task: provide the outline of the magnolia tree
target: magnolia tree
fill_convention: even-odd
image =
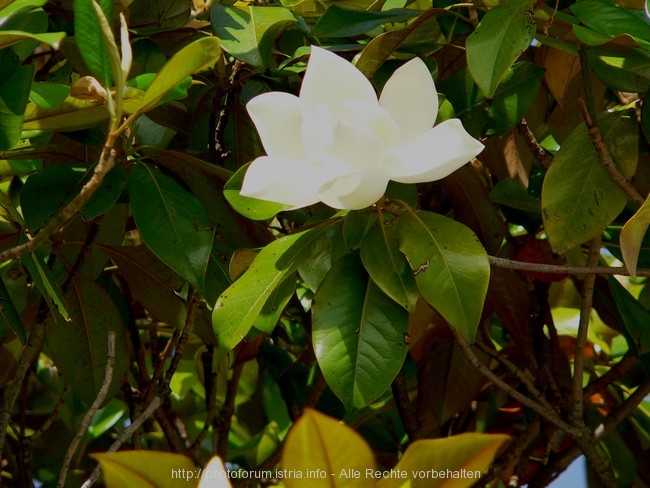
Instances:
[[[0,422],[1,484],[8,486],[247,486],[326,487],[545,486],[583,455],[592,486],[642,486],[650,484],[650,294],[644,283],[650,272],[650,205],[650,107],[643,98],[650,89],[650,17],[641,0],[427,2],[420,0],[279,0],[275,2],[187,0],[0,0]]]

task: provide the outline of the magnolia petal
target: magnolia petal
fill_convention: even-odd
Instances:
[[[319,193],[320,200],[331,207],[339,209],[346,209],[355,210],[362,209],[374,204],[382,197],[386,190],[389,178],[385,172],[378,170],[366,170],[355,173],[339,177],[322,186]]]
[[[401,132],[397,145],[401,146],[415,139],[433,127],[437,116],[438,108],[438,100],[437,91],[430,73],[425,63],[420,58],[415,58],[396,70],[386,83],[379,99],[379,104],[389,112],[397,123]]]
[[[466,163],[481,152],[484,146],[465,131],[459,119],[450,119],[438,125],[410,143],[392,152],[386,160],[385,169],[389,174],[391,180],[402,183],[413,183],[438,180],[448,175]]]
[[[307,68],[303,81],[300,93],[301,100],[311,103],[324,103],[334,107],[349,99],[358,99],[377,102],[377,97],[371,84],[359,70],[346,60],[331,52],[313,45]]]
[[[298,97],[284,92],[269,92],[260,95],[249,101],[246,107],[249,114],[255,125],[267,154],[272,157],[299,160],[304,159],[306,155],[299,136],[302,124],[301,105]]]
[[[362,100],[348,100],[342,106],[340,118],[352,125],[360,126],[366,128],[374,133],[383,143],[387,147],[395,145],[400,135],[400,128],[390,113],[375,101],[369,102]]]
[[[253,161],[246,172],[240,194],[244,196],[275,202],[297,208],[311,205],[318,202],[317,191],[322,178],[308,161],[299,161],[267,156],[262,156]]]

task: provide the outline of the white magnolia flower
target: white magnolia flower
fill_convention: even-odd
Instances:
[[[466,132],[458,119],[447,120],[433,127],[438,111],[438,96],[433,80],[424,62],[416,57],[395,71],[385,86],[379,100],[371,84],[359,70],[342,58],[324,49],[313,46],[299,97],[283,92],[270,92],[257,96],[247,104],[247,109],[258,131],[267,155],[257,158],[248,169],[241,190],[242,195],[284,204],[293,208],[308,206],[319,201],[338,209],[360,209],[371,205],[383,196],[389,180],[404,183],[413,183],[437,180],[447,176],[481,152],[484,146]]]

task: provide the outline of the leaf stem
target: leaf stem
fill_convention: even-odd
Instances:
[[[624,267],[590,266],[566,266],[524,262],[507,259],[494,256],[489,256],[489,260],[491,265],[498,268],[523,271],[534,271],[542,273],[548,273],[565,274],[577,276],[592,275],[609,275],[630,276],[629,271]],[[650,269],[641,268],[637,270],[637,276],[646,277],[650,277]]]

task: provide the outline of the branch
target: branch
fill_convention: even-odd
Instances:
[[[587,127],[590,139],[602,163],[612,179],[639,207],[642,206],[645,200],[638,192],[630,182],[621,172],[613,158],[604,140],[601,132],[599,128],[591,117],[583,100],[579,100],[578,103]]]
[[[70,464],[79,444],[85,435],[87,428],[96,412],[97,412],[107,396],[112,381],[115,363],[115,331],[110,331],[107,335],[107,351],[104,378],[97,396],[89,409],[84,416],[78,430],[68,448],[60,472],[57,488],[63,488],[65,483]]]
[[[516,261],[489,255],[489,260],[491,265],[498,268],[523,271],[534,271],[542,273],[552,273],[567,274],[576,276],[593,275],[607,275],[630,276],[629,271],[624,267],[590,266],[569,266],[542,264]],[[637,269],[637,276],[646,277],[650,277],[650,269]]]
[[[410,441],[414,441],[421,437],[420,432],[421,426],[415,414],[413,407],[409,398],[404,371],[401,368],[392,384],[392,391],[399,416]]]
[[[576,439],[583,437],[583,432],[570,425],[563,421],[555,411],[547,409],[539,403],[525,396],[499,378],[498,376],[479,361],[468,343],[454,327],[450,327],[453,334],[462,351],[478,371],[485,376],[497,387],[501,389],[513,398],[537,413],[543,418],[547,420]]]
[[[520,122],[517,125],[518,132],[523,137],[534,156],[546,170],[550,167],[552,160],[551,156],[546,151],[539,143],[530,128],[525,118],[522,118]]]
[[[41,245],[48,241],[51,236],[59,232],[62,228],[81,208],[91,197],[101,185],[103,180],[110,170],[114,167],[116,159],[116,153],[113,147],[118,133],[109,133],[104,147],[98,163],[94,170],[93,174],[89,181],[84,185],[77,196],[67,205],[41,230],[30,240],[25,243],[0,253],[0,263],[13,259],[18,259],[23,255],[33,251]]]
[[[129,427],[122,432],[117,439],[106,451],[108,453],[116,452],[142,425],[145,421],[149,419],[157,409],[162,405],[162,397],[156,396],[143,412],[133,421]],[[101,473],[101,469],[99,464],[93,471],[89,477],[82,486],[82,488],[88,488],[94,484],[98,480]]]
[[[583,400],[584,360],[584,353],[587,342],[587,338],[592,307],[594,286],[596,276],[592,274],[584,277],[581,293],[581,303],[579,323],[576,339],[576,345],[574,355],[574,371],[572,387],[571,407],[570,414],[573,424],[579,426],[584,426]],[[601,243],[602,240],[600,235],[590,241],[590,245],[587,266],[592,267],[597,265],[599,259]]]

